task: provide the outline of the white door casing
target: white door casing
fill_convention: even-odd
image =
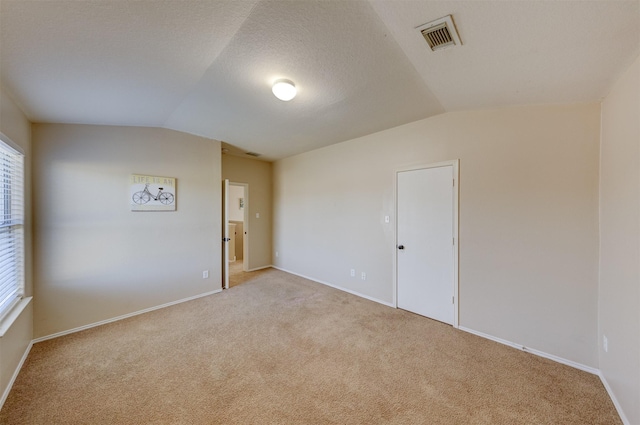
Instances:
[[[457,190],[458,160],[415,169],[398,171],[396,175],[397,236],[396,265],[397,307],[458,327],[457,265],[458,261],[457,230]]]
[[[229,179],[222,180],[222,236],[223,234],[222,243],[222,283],[223,289],[229,289],[229,240],[230,240],[228,224],[229,224]]]

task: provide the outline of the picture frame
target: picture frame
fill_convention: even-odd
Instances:
[[[135,174],[130,175],[130,184],[129,199],[131,211],[176,211],[176,178],[170,177],[154,176]]]

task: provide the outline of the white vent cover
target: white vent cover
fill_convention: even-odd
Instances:
[[[415,28],[420,31],[422,35],[429,45],[432,51],[443,49],[453,46],[462,44],[458,35],[451,15],[447,15],[447,16],[425,24]]]

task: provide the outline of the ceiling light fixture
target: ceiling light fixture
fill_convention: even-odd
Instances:
[[[272,87],[272,91],[275,96],[279,99],[284,101],[288,101],[292,99],[296,96],[296,89],[295,85],[292,81],[285,79],[280,79],[275,81]]]

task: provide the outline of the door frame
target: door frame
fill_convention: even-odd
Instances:
[[[399,243],[398,238],[398,173],[403,172],[448,166],[452,166],[453,178],[452,187],[453,185],[453,253],[454,257],[453,260],[454,310],[454,317],[453,328],[459,328],[459,228],[459,159],[444,161],[434,163],[410,166],[396,169],[393,174],[395,179],[394,186],[395,218],[394,237],[395,243],[393,259],[393,267],[394,271],[393,276],[394,285],[393,298],[393,306],[398,309],[398,266],[397,262],[398,250],[397,248]]]
[[[249,217],[250,219],[249,210],[249,183],[231,182],[228,184],[231,186],[242,186],[244,190],[244,196],[243,221],[244,219],[243,228],[243,271],[249,271],[249,257],[250,253],[249,246]]]
[[[228,226],[229,204],[229,179],[223,179],[222,182],[222,230],[222,239],[221,243],[222,253],[221,265],[222,289],[229,289],[229,246],[228,242],[229,238]]]

